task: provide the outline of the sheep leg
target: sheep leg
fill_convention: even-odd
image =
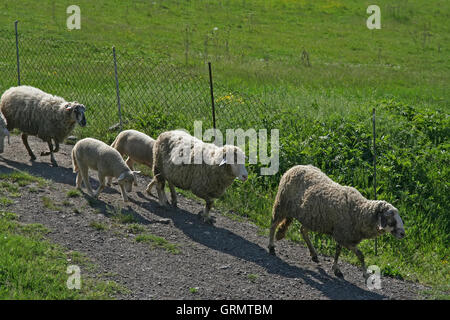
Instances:
[[[168,200],[165,193],[164,189],[165,185],[165,180],[160,178],[161,179],[157,179],[156,187],[160,204],[162,206],[167,206],[168,204]]]
[[[176,208],[177,208],[177,196],[175,188],[173,184],[169,182],[168,184],[170,189],[172,204],[173,207]]]
[[[119,185],[119,186],[121,190],[121,194],[124,202],[128,202],[128,199],[127,194],[123,185]]]
[[[308,230],[303,226],[301,228],[301,233],[307,245],[310,252],[311,257],[313,261],[317,263],[319,262],[317,254],[309,238],[308,234]]]
[[[32,161],[36,160],[36,157],[32,151],[28,143],[28,135],[23,133],[22,134],[22,140],[31,158],[30,160]]]
[[[76,188],[81,191],[83,179],[82,178],[80,171],[77,173],[76,182]]]
[[[155,178],[153,178],[151,182],[148,185],[146,189],[146,191],[150,196],[151,194],[151,190],[156,183],[157,183],[157,179]]]
[[[90,196],[94,196],[94,192],[93,191],[89,180],[88,169],[89,168],[85,168],[79,167],[79,174],[81,173],[82,178],[85,185],[87,189],[88,193]]]
[[[343,278],[343,275],[338,266],[338,259],[341,252],[342,246],[338,244],[336,246],[336,250],[334,258],[334,262],[332,268],[333,273],[334,271],[335,276],[340,277],[338,278]]]
[[[53,146],[51,140],[50,141],[49,139],[48,144],[50,151],[51,162],[53,166],[54,167],[58,167],[58,165],[54,157],[54,153]]]
[[[210,216],[210,211],[212,207],[213,203],[214,202],[210,200],[206,200],[205,199],[206,203],[203,213],[200,214],[200,216],[206,224],[207,223],[212,224],[215,222],[215,218]]]
[[[270,254],[275,255],[275,248],[274,244],[275,236],[276,229],[283,219],[284,218],[274,217],[272,220],[269,237],[269,242],[268,249]]]
[[[362,252],[355,246],[354,247],[350,247],[350,250],[356,255],[359,260],[360,261],[363,273],[363,277],[367,280],[370,275],[370,274],[367,273],[366,264],[365,266],[364,256]]]
[[[94,197],[97,198],[99,194],[105,187],[105,178],[102,174],[98,173],[98,177],[99,181],[100,184],[98,188],[94,193]]]

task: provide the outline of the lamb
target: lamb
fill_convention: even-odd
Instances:
[[[275,232],[277,228],[276,239],[281,240],[285,235],[289,226],[295,217],[302,225],[300,231],[309,249],[313,261],[318,262],[317,254],[308,236],[308,231],[313,231],[332,236],[337,243],[332,270],[337,277],[344,277],[337,264],[342,247],[349,249],[356,254],[362,266],[363,276],[367,279],[369,275],[366,271],[363,253],[356,247],[362,240],[376,237],[386,232],[390,233],[400,240],[405,234],[403,223],[396,208],[385,201],[367,200],[354,188],[341,185],[333,181],[317,168],[310,165],[297,165],[288,170],[282,177],[273,207],[272,218],[269,239],[269,253],[275,254],[274,242]]]
[[[22,140],[33,162],[36,158],[28,143],[28,135],[34,135],[40,138],[48,144],[50,152],[42,152],[41,156],[50,155],[52,165],[56,167],[57,163],[53,154],[59,151],[59,145],[71,132],[77,123],[83,127],[86,125],[85,112],[85,106],[77,102],[67,102],[63,98],[46,93],[36,88],[29,86],[20,86],[16,87],[12,87],[4,92],[0,100],[0,109],[7,121],[7,128],[10,132],[13,128],[18,128],[22,133]],[[55,144],[55,148],[53,150],[52,138]]]
[[[119,133],[119,134],[111,145],[111,147],[115,148],[122,156],[127,155],[128,157],[126,163],[131,170],[134,170],[134,162],[140,163],[152,168],[153,164],[153,147],[155,140],[147,135],[141,132],[134,130],[126,130]],[[111,185],[112,178],[109,178],[108,185]],[[147,192],[150,193],[150,189],[147,188]],[[137,186],[136,179],[135,181],[135,186]]]
[[[86,138],[77,142],[73,148],[71,153],[72,159],[73,171],[78,173],[76,180],[76,186],[80,191],[83,181],[90,195],[96,198],[105,186],[105,178],[109,177],[113,177],[117,178],[121,191],[124,202],[128,202],[127,192],[132,192],[132,185],[135,180],[135,174],[140,172],[130,170],[118,151],[101,141],[91,138]],[[92,169],[97,171],[100,184],[97,190],[93,193],[89,180],[88,169]]]
[[[153,171],[154,177],[149,187],[156,183],[158,197],[161,205],[166,206],[168,201],[164,191],[165,180],[169,185],[173,206],[177,207],[177,198],[175,187],[191,191],[197,196],[205,200],[206,204],[205,208],[199,216],[206,222],[212,224],[214,220],[209,213],[215,199],[221,196],[232,183],[236,177],[243,181],[247,180],[248,174],[244,164],[245,156],[241,149],[235,146],[227,145],[220,147],[200,140],[180,130],[161,133],[154,144],[153,153]],[[233,159],[237,159],[236,164]]]
[[[0,153],[3,153],[4,149],[4,139],[7,135],[8,139],[8,144],[10,144],[10,135],[8,130],[7,129],[7,124],[6,120],[0,111]]]

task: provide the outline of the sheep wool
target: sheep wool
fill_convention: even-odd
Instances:
[[[172,201],[172,205],[176,206],[176,193],[174,187],[178,187],[185,190],[190,190],[197,196],[206,201],[206,206],[202,216],[206,222],[212,223],[213,219],[209,216],[209,211],[213,203],[214,199],[220,197],[236,178],[245,181],[248,174],[242,161],[236,161],[232,163],[226,154],[233,155],[234,159],[240,159],[245,161],[245,156],[241,149],[235,146],[227,145],[220,147],[209,143],[205,143],[183,131],[179,130],[163,132],[156,140],[153,150],[153,155],[154,163],[153,167],[154,181],[151,183],[157,183],[158,196],[161,204],[166,206],[167,200],[163,191],[165,179],[167,180],[171,191]],[[202,155],[202,162],[198,163],[196,157],[198,154]],[[185,161],[179,161],[182,157]]]
[[[85,106],[76,102],[68,102],[63,98],[46,93],[39,89],[29,86],[20,86],[10,88],[3,93],[0,102],[0,110],[6,118],[8,131],[17,128],[22,132],[22,139],[32,160],[36,159],[28,144],[27,139],[28,135],[33,135],[38,137],[49,144],[50,152],[40,154],[43,155],[51,155],[52,165],[57,166],[53,153],[59,151],[59,145],[72,131],[77,123],[81,126],[86,126],[86,120],[84,114],[85,110]],[[53,149],[52,138],[55,143],[55,149]]]
[[[338,257],[342,246],[351,250],[358,256],[363,268],[364,276],[366,275],[363,255],[356,246],[364,239],[374,238],[388,231],[398,238],[402,238],[404,234],[403,223],[395,207],[384,201],[369,200],[365,198],[354,188],[341,185],[333,181],[317,168],[310,165],[298,165],[288,170],[283,176],[280,182],[276,198],[273,207],[273,213],[269,239],[269,251],[274,255],[274,237],[278,240],[284,238],[288,228],[295,217],[301,224],[301,233],[310,251],[313,261],[318,261],[317,255],[308,237],[308,230],[332,236],[338,244],[333,269],[336,275],[341,277],[342,275],[337,266]]]
[[[155,141],[154,139],[143,133],[135,130],[126,130],[121,132],[120,132],[114,141],[111,145],[115,149],[123,156],[126,155],[128,156],[126,163],[131,170],[134,170],[134,164],[135,162],[146,165],[151,168],[153,167],[153,148]],[[108,182],[108,184],[111,184],[111,177]],[[150,193],[150,189],[146,191]]]
[[[86,138],[77,142],[72,150],[72,159],[73,171],[78,173],[76,180],[76,187],[81,190],[82,183],[84,182],[89,194],[94,197],[98,197],[99,193],[105,188],[105,178],[110,177],[117,178],[124,202],[128,201],[127,192],[132,192],[132,185],[135,179],[135,174],[140,172],[131,171],[118,151],[101,141],[91,138]],[[97,190],[93,193],[89,180],[88,170],[91,169],[97,171],[100,184]]]

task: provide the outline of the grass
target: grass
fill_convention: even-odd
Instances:
[[[103,231],[108,229],[108,226],[104,223],[99,222],[95,221],[93,221],[88,225],[98,231]]]
[[[371,239],[360,244],[369,264],[378,264],[384,274],[432,285],[442,291],[450,291],[449,248],[450,221],[448,213],[449,147],[450,72],[448,20],[449,1],[412,0],[395,3],[385,0],[378,1],[382,14],[382,30],[368,30],[365,25],[368,1],[277,1],[273,0],[191,1],[93,1],[81,0],[77,3],[82,11],[82,30],[66,31],[65,3],[46,0],[35,2],[6,0],[0,6],[0,41],[6,45],[0,46],[1,71],[0,88],[8,88],[16,83],[15,51],[13,21],[19,19],[22,79],[28,83],[88,105],[88,126],[75,131],[78,137],[93,136],[110,143],[116,134],[106,129],[118,121],[110,48],[114,43],[118,52],[118,64],[125,129],[135,128],[155,137],[163,131],[183,127],[191,131],[194,120],[203,120],[205,129],[210,123],[209,92],[205,61],[213,62],[217,128],[263,128],[280,130],[280,171],[275,177],[259,175],[260,164],[248,166],[250,175],[247,183],[236,182],[216,204],[224,212],[236,212],[254,222],[262,229],[269,227],[271,209],[281,175],[293,165],[310,163],[319,167],[337,182],[356,187],[366,197],[373,198],[372,137],[371,110],[377,108],[377,197],[390,202],[398,208],[405,223],[407,237],[400,242],[387,235],[379,239],[379,254],[375,256]],[[333,255],[334,242],[325,236],[313,235],[313,242],[321,253]],[[297,223],[287,232],[290,240],[302,242]],[[304,49],[309,53],[311,67],[305,66],[300,58]],[[355,256],[344,251],[343,258],[356,264]],[[189,46],[184,45],[188,25]],[[156,68],[150,60],[163,61]],[[53,39],[45,42],[34,39],[40,37]],[[199,80],[188,75],[202,74]]]
[[[53,200],[46,196],[42,196],[41,200],[42,200],[44,207],[48,208],[48,209],[56,211],[60,211],[61,209],[55,204]]]
[[[250,280],[252,282],[256,282],[256,281],[259,277],[259,275],[257,274],[248,274],[247,276],[248,280]]]
[[[77,189],[72,189],[68,191],[67,191],[66,195],[68,196],[66,197],[73,198],[77,198],[81,196],[82,195],[80,191]]]
[[[178,254],[181,252],[180,251],[177,244],[174,244],[161,237],[146,233],[147,234],[141,234],[137,236],[136,235],[135,241],[139,243],[141,242],[146,243],[150,243],[153,248],[158,247],[158,248],[162,248],[168,252],[174,254]]]
[[[117,293],[126,292],[123,287],[112,281],[95,280],[85,275],[84,263],[76,252],[68,253],[64,252],[62,248],[43,239],[48,230],[40,224],[23,225],[16,221],[16,215],[10,212],[0,211],[0,299],[29,300],[52,299],[64,300],[71,299],[112,299]],[[67,266],[74,263],[79,264],[81,269],[82,285],[80,290],[70,290],[65,286],[68,276],[66,272]]]

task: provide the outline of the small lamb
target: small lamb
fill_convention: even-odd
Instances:
[[[135,130],[126,130],[121,132],[120,132],[114,141],[111,146],[119,152],[122,156],[127,155],[128,157],[126,163],[131,170],[134,170],[134,163],[136,162],[147,166],[152,168],[153,164],[153,148],[155,141],[154,139],[143,133]],[[112,178],[110,177],[108,180],[108,185],[111,185]],[[137,182],[135,179],[135,186],[137,186]],[[150,191],[147,187],[147,192],[150,193]]]
[[[109,177],[113,177],[117,178],[121,191],[124,202],[128,202],[127,192],[132,192],[132,185],[135,180],[135,174],[140,172],[130,170],[118,151],[101,141],[91,138],[85,138],[76,143],[72,150],[72,159],[73,171],[78,173],[76,180],[76,186],[80,191],[83,181],[90,195],[96,198],[105,186],[105,178]],[[97,190],[93,193],[89,180],[88,169],[92,169],[97,171],[100,184]]]
[[[390,233],[400,240],[405,236],[404,226],[396,208],[390,204],[384,201],[369,200],[365,198],[354,188],[341,185],[333,181],[317,168],[310,165],[297,165],[288,170],[280,180],[278,191],[273,207],[273,214],[269,240],[269,253],[275,254],[274,244],[275,232],[277,228],[276,239],[281,240],[285,235],[289,226],[295,217],[302,225],[300,231],[309,249],[313,261],[318,262],[317,254],[308,236],[308,231],[313,231],[332,236],[337,243],[333,267],[334,274],[339,277],[344,277],[337,265],[342,246],[347,248],[356,254],[362,266],[364,278],[368,277],[362,252],[356,246],[364,239],[374,238],[386,232]]]

